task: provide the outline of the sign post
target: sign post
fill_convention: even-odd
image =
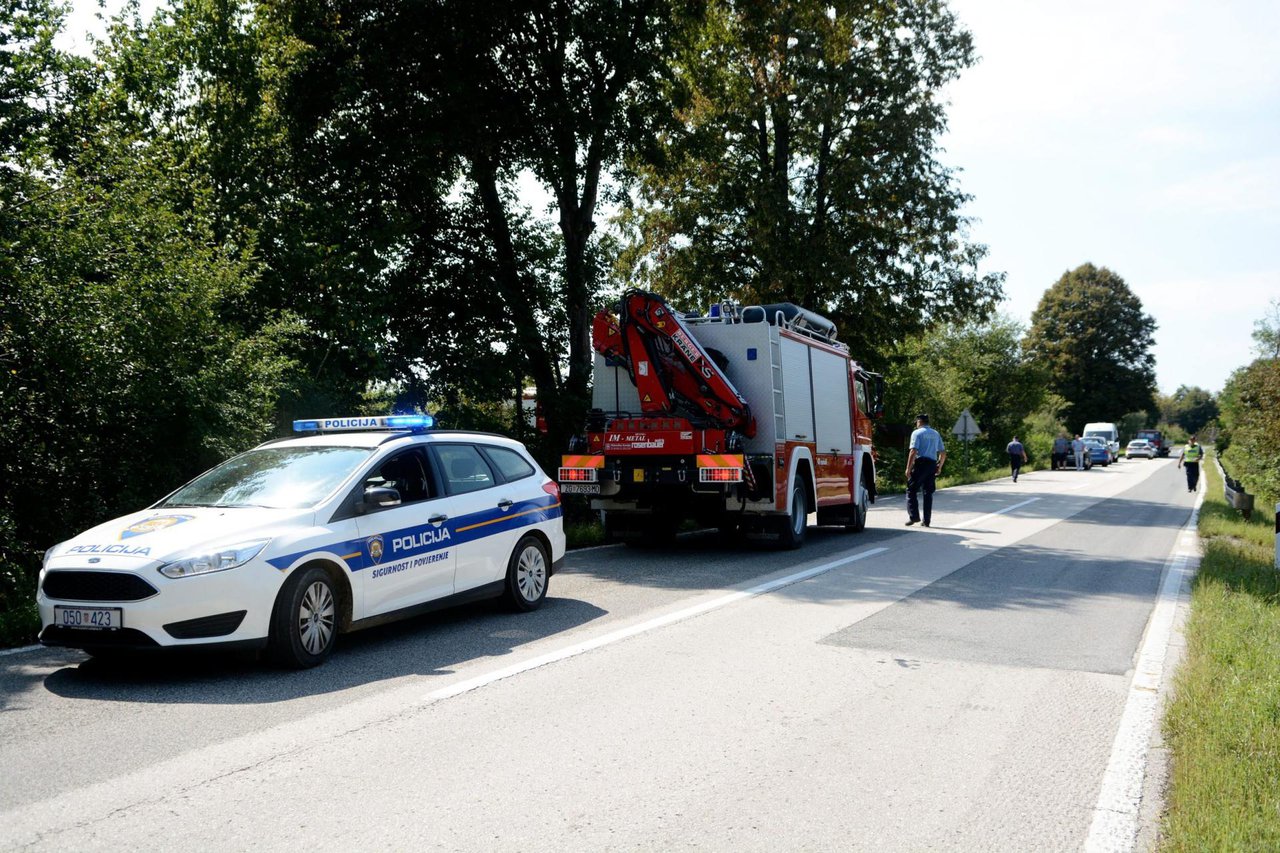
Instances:
[[[969,410],[965,408],[953,428],[952,433],[963,442],[965,447],[964,464],[967,472],[969,465],[969,442],[979,434],[978,425]]]

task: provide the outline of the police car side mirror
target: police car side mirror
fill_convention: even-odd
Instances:
[[[362,514],[371,510],[401,505],[401,497],[397,489],[390,487],[372,487],[365,489],[362,500],[358,502],[356,506],[357,512]]]

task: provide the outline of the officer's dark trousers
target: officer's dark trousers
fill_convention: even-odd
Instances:
[[[1015,454],[1009,454],[1012,475],[1014,480],[1016,480],[1023,463],[1021,455]]]
[[[1189,490],[1195,489],[1198,483],[1199,475],[1199,462],[1185,462],[1183,467],[1186,471],[1187,485]]]
[[[933,494],[936,489],[936,476],[937,466],[935,460],[929,459],[917,458],[914,463],[911,475],[908,481],[908,513],[911,520],[917,521],[921,520],[917,497],[918,492],[923,492],[923,521],[926,525],[931,524],[931,517]]]

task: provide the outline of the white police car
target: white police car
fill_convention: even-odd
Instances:
[[[430,415],[296,420],[294,430],[305,435],[269,442],[212,468],[147,509],[96,527],[47,551],[37,593],[44,644],[104,653],[117,650],[216,644],[220,648],[266,647],[273,660],[299,668],[318,664],[332,652],[338,633],[464,601],[501,595],[518,611],[537,609],[566,550],[558,488],[517,441],[492,434],[430,430]]]

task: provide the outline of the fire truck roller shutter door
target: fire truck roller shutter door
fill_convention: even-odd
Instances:
[[[809,356],[810,346],[786,337],[781,339],[781,349],[783,372],[784,409],[787,434],[783,438],[789,441],[814,441],[813,404]]]
[[[821,454],[834,453],[844,455],[851,454],[853,449],[848,360],[838,354],[811,347],[813,386],[815,394],[815,421],[817,451]]]

